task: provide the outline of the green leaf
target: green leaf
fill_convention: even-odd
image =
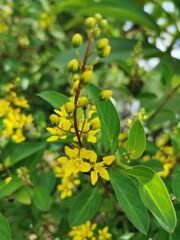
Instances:
[[[100,194],[98,189],[96,188],[88,188],[80,193],[75,199],[70,210],[69,217],[69,222],[71,227],[73,226],[77,226],[83,224],[88,220],[92,219],[98,210],[101,202],[101,194]]]
[[[130,129],[127,142],[127,147],[128,151],[132,153],[134,159],[136,159],[140,157],[144,151],[146,146],[146,137],[144,129],[140,121],[138,120],[136,120],[133,124],[131,128]]]
[[[23,184],[22,179],[18,178],[19,177],[14,176],[9,183],[6,183],[3,181],[0,182],[0,198],[3,198],[10,195],[15,191],[20,188]]]
[[[174,176],[172,183],[172,186],[173,192],[175,196],[179,201],[180,199],[180,173],[178,173],[178,174]]]
[[[143,9],[141,8],[132,1],[116,0],[106,0],[102,1],[90,4],[83,6],[82,4],[82,8],[78,11],[77,16],[82,15],[93,15],[97,12],[101,14],[105,17],[111,17],[119,19],[128,20],[130,20],[134,22],[152,29],[156,31],[158,31],[159,30],[157,25],[153,18],[150,15],[143,11]]]
[[[8,222],[6,218],[0,213],[0,239],[3,240],[11,240],[11,236],[10,227]]]
[[[10,160],[10,164],[12,165],[32,155],[45,148],[46,144],[45,143],[33,142],[21,142],[23,143],[15,144],[11,145],[8,152],[8,156]]]
[[[163,165],[163,163],[162,162],[158,160],[150,159],[151,160],[143,161],[141,164],[143,165],[150,168],[156,172],[159,172],[164,170]]]
[[[151,169],[144,166],[135,166],[135,167],[131,169],[125,170],[125,173],[137,179],[139,183],[138,187],[141,199],[144,204],[154,216],[162,227],[167,231],[169,232],[173,232],[175,228],[177,220],[174,208],[167,190],[161,178],[152,170]]]
[[[116,39],[109,39],[109,40],[111,47],[111,52],[109,56],[105,58],[100,59],[99,62],[111,63],[113,62],[122,61],[123,63],[127,61],[130,57],[135,45],[137,44],[137,41],[133,39],[127,39],[120,38]],[[53,65],[57,68],[61,65],[68,65],[68,62],[74,57],[76,57],[75,52],[73,48],[70,49],[62,53],[58,53],[55,57],[53,61]],[[143,42],[142,47],[142,53],[144,57],[151,57],[158,56],[160,51],[155,47],[152,45]],[[78,49],[79,51],[81,56],[83,56],[85,52],[87,44],[87,42],[86,42]],[[91,57],[89,58],[89,62],[90,62],[95,59],[93,54],[91,59]],[[92,49],[96,47],[95,41],[92,45]]]
[[[117,112],[114,106],[110,100],[106,101],[101,101],[99,97],[101,92],[101,91],[99,88],[92,84],[91,84],[87,86],[87,87],[95,102],[95,105],[97,110],[98,116],[100,120],[101,125],[102,139],[106,150],[108,150],[110,147],[113,153],[115,150],[117,142],[117,138],[119,134],[120,130],[120,120]]]
[[[120,205],[120,206],[124,211],[131,222],[138,230],[145,234],[146,234],[149,226],[149,219],[148,212],[146,208],[142,202],[140,198],[139,193],[136,186],[132,180],[127,176],[121,172],[114,171],[110,171],[110,181],[112,185],[116,195],[116,197]]]
[[[32,199],[34,204],[39,210],[44,211],[48,211],[50,209],[51,203],[51,198],[47,189],[43,186],[39,186],[41,185],[34,187],[34,194],[33,199]]]
[[[46,101],[55,108],[58,109],[67,102],[69,101],[68,97],[55,91],[44,91],[46,92],[42,92],[37,94],[36,95],[40,97]]]
[[[31,203],[31,200],[33,192],[33,191],[30,187],[24,186],[26,187],[23,187],[17,191],[14,195],[14,198],[21,203],[28,205],[32,204]]]

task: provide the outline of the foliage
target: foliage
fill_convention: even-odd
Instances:
[[[179,189],[180,171],[179,163],[180,153],[180,74],[178,66],[179,60],[179,1],[104,0],[98,1],[71,0],[53,1],[42,0],[36,1],[3,0],[0,4],[0,53],[2,61],[0,64],[1,72],[0,121],[1,130],[0,141],[1,160],[0,165],[0,201],[1,205],[0,224],[0,239],[8,240],[13,239],[57,239],[90,239],[94,240],[115,239],[179,239],[179,225],[180,193]]]

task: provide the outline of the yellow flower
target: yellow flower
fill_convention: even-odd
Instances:
[[[65,172],[67,167],[67,164],[69,160],[67,157],[61,157],[57,159],[57,162],[54,168],[55,175],[57,178],[61,178],[61,183],[57,186],[57,190],[61,192],[60,197],[62,199],[73,196],[72,195],[74,190],[76,190],[76,186],[80,184],[80,180],[78,178],[78,174],[74,173],[70,175],[72,176],[65,176]]]
[[[94,235],[94,231],[97,226],[96,224],[93,224],[89,221],[86,222],[86,223],[79,226],[73,227],[71,231],[69,232],[69,236],[72,237],[73,240],[96,240],[96,239]]]
[[[69,160],[67,164],[65,174],[66,176],[70,176],[72,173],[85,172],[89,172],[91,168],[92,167],[90,163],[85,161],[85,160],[94,161],[97,157],[97,155],[93,152],[89,150],[84,149],[86,148],[78,149],[76,148],[72,149],[67,146],[65,146],[65,153],[69,158]]]
[[[95,170],[91,171],[90,177],[91,175],[91,181],[92,185],[95,185],[96,181],[97,183],[98,177],[98,173],[103,179],[108,180],[109,180],[109,175],[105,165],[111,165],[114,160],[115,160],[115,156],[114,155],[110,155],[110,156],[103,157],[103,161],[96,163],[96,161],[93,165],[93,169]]]
[[[111,235],[108,231],[108,227],[107,226],[105,227],[101,230],[98,230],[98,235],[99,233],[98,238],[98,240],[106,240],[110,239],[108,240],[112,239],[112,233]]]
[[[30,106],[29,105],[27,101],[24,97],[18,97],[16,92],[13,90],[18,83],[17,81],[13,84],[9,84],[6,90],[6,95],[7,93],[6,99],[0,99],[0,117],[3,117],[1,130],[1,134],[6,138],[11,138],[14,142],[19,143],[25,140],[25,137],[23,133],[23,129],[25,126],[33,121],[32,114],[26,115],[22,113],[22,108],[26,108]]]

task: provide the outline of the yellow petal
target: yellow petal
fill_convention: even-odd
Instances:
[[[99,174],[103,179],[108,180],[109,180],[109,175],[106,169],[105,168],[101,168],[99,172]]]
[[[88,163],[82,161],[80,165],[80,171],[83,172],[89,172],[92,166]]]
[[[65,154],[70,158],[75,158],[76,157],[78,153],[78,149],[71,149],[70,147],[66,146],[65,147]]]
[[[97,158],[97,154],[93,151],[89,150],[87,150],[87,154],[88,158],[86,159],[88,159],[92,162],[96,162]]]
[[[67,165],[65,172],[65,176],[70,176],[74,171],[74,161],[72,160],[70,160]]]
[[[115,160],[115,156],[113,155],[108,155],[110,156],[103,157],[103,162],[108,165],[113,164],[111,163]]]
[[[48,138],[47,141],[49,142],[58,140],[59,137],[57,136],[52,136]]]
[[[87,141],[92,143],[96,143],[97,142],[97,138],[93,135],[89,134],[87,138]]]
[[[98,179],[98,175],[96,171],[91,171],[91,181],[92,185],[96,185],[94,184],[96,183]]]
[[[48,127],[45,129],[52,134],[56,134],[57,133],[56,129]]]

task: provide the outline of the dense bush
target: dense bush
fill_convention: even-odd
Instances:
[[[1,178],[0,183],[0,240],[43,239],[72,239],[76,240],[87,239],[122,239],[142,240],[147,239],[178,240],[180,233],[179,227],[180,195],[179,185],[180,177],[180,109],[179,28],[179,1],[138,1],[108,0],[104,1],[84,0],[49,1],[45,0],[15,0],[3,1],[0,5],[0,41],[1,69],[0,124],[1,128],[0,145],[1,160],[0,165]]]

